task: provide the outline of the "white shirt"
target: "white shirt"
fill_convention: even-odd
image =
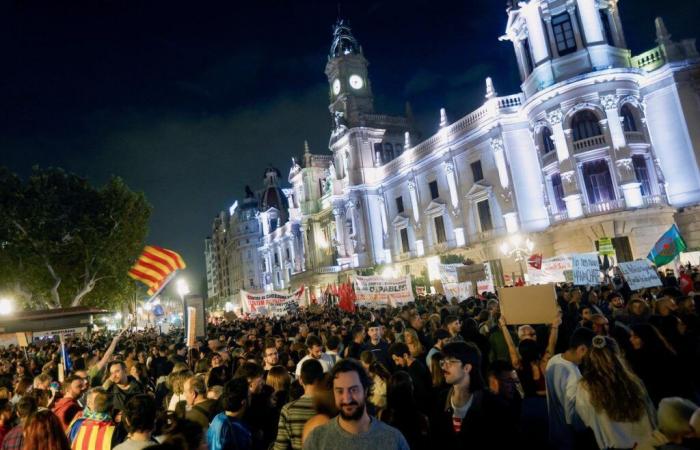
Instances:
[[[565,449],[572,448],[573,442],[571,430],[576,418],[575,400],[577,387],[581,374],[577,365],[563,358],[560,353],[550,358],[546,367],[545,374],[546,390],[549,425],[549,438],[554,447]]]
[[[648,437],[653,432],[653,428],[649,415],[645,412],[638,422],[618,422],[611,420],[604,411],[597,412],[590,402],[590,395],[586,388],[579,382],[577,390],[575,404],[576,412],[587,426],[593,430],[599,448],[632,448]]]
[[[328,355],[323,352],[318,360],[321,364],[323,368],[323,372],[326,373],[330,371],[334,364],[332,358]],[[299,361],[296,367],[295,374],[297,379],[300,379],[301,372],[301,368],[304,362],[308,360],[314,358],[310,355],[307,355]]]

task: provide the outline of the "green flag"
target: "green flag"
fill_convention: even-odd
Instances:
[[[649,253],[647,257],[652,263],[658,267],[669,263],[675,259],[677,255],[686,250],[687,246],[680,233],[675,223],[670,229],[661,236]]]

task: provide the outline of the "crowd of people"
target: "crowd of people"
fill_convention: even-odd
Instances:
[[[549,324],[510,324],[500,310],[497,296],[488,293],[461,301],[440,296],[421,297],[399,308],[360,309],[352,315],[331,306],[311,311],[302,309],[286,317],[223,321],[208,325],[207,337],[188,349],[181,331],[162,335],[152,329],[67,337],[63,359],[58,341],[35,341],[26,348],[14,346],[0,349],[0,450],[38,450],[235,449],[239,450],[488,448],[587,449],[700,449],[700,324],[697,311],[699,295],[683,294],[673,276],[666,278],[663,287],[632,292],[622,279],[595,288],[563,285],[557,287],[558,316]],[[700,275],[693,273],[695,287],[700,293]],[[58,366],[65,359],[65,372]]]

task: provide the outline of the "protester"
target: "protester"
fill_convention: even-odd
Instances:
[[[75,416],[83,409],[77,400],[82,396],[84,383],[82,379],[75,375],[71,375],[63,382],[63,397],[56,401],[52,409],[53,411],[59,419],[63,428],[66,429],[72,421]]]
[[[215,416],[210,425],[207,434],[207,439],[210,450],[226,450],[234,448],[238,450],[248,450],[252,448],[252,436],[250,431],[241,420],[248,404],[249,394],[248,382],[243,378],[237,378],[227,383],[221,398],[221,403],[224,411]]]
[[[37,411],[37,403],[33,396],[25,396],[17,402],[15,409],[20,422],[6,434],[2,442],[1,450],[22,450],[24,442],[24,437],[23,433],[28,417],[32,414]]]
[[[592,346],[584,357],[582,377],[579,381],[575,401],[576,412],[586,426],[592,429],[599,448],[633,448],[648,436],[654,428],[656,416],[651,400],[638,377],[631,372],[624,361],[614,340],[603,336],[596,336],[592,341]]]
[[[411,377],[407,372],[400,370],[392,375],[389,381],[386,406],[378,416],[380,420],[396,428],[403,434],[412,450],[428,449],[430,445],[429,435],[430,429],[428,417],[419,410],[414,395],[413,382]]]
[[[639,450],[652,450],[657,448],[668,449],[678,449],[687,448],[683,445],[685,440],[695,438],[695,430],[691,424],[691,420],[694,413],[699,410],[698,406],[691,401],[676,397],[662,399],[659,404],[657,415],[657,428],[636,448]]]
[[[336,363],[331,372],[331,376],[336,406],[339,411],[339,416],[325,424],[318,427],[311,432],[303,446],[304,450],[327,449],[331,448],[341,450],[373,448],[388,450],[396,449],[401,450],[409,450],[406,440],[398,430],[368,415],[366,407],[366,401],[371,381],[362,367],[358,362],[352,359],[347,359]]]
[[[308,354],[297,363],[295,375],[297,379],[300,377],[301,369],[304,362],[310,359],[316,359],[322,366],[324,373],[328,372],[333,366],[333,359],[324,353],[321,339],[314,335],[308,335],[306,342],[306,346],[308,349]]]
[[[35,412],[28,417],[24,429],[24,439],[23,450],[69,450],[71,447],[59,420],[51,411],[45,410]],[[92,448],[104,448],[98,446]],[[103,447],[107,449],[112,447]]]
[[[204,435],[208,431],[209,424],[216,415],[221,412],[217,401],[207,398],[207,387],[203,376],[199,375],[195,375],[188,378],[184,385],[184,393],[188,409],[186,415],[187,419],[200,425]]]
[[[114,450],[138,450],[159,444],[151,435],[154,429],[156,414],[156,406],[155,401],[151,396],[143,394],[138,394],[131,398],[127,403],[123,412],[123,419],[129,434],[126,440],[114,448]]]

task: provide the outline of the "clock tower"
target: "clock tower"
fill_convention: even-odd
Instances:
[[[363,54],[361,47],[353,35],[347,22],[339,19],[334,27],[332,43],[325,72],[328,78],[330,102],[329,109],[337,123],[341,123],[351,127],[358,122],[361,114],[374,112],[372,91],[368,76],[368,63]]]

